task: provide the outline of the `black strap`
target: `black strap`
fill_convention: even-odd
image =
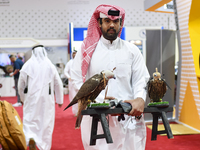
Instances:
[[[28,75],[27,77],[27,82],[26,86],[24,90],[24,94],[27,94],[28,92]]]
[[[51,81],[49,84],[49,95],[51,95]]]
[[[108,15],[115,16],[119,16],[120,12],[119,10],[109,10],[108,13]]]
[[[33,50],[38,47],[45,47],[42,45],[37,45],[32,48],[32,50]]]

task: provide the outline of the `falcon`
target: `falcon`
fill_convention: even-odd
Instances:
[[[11,65],[1,66],[0,64],[0,69],[2,69],[5,73],[5,75],[9,75],[12,71],[13,73],[13,66]]]
[[[105,88],[108,83],[109,79],[114,78],[115,80],[115,76],[113,72],[113,71],[108,70],[104,70],[106,71],[102,71],[100,74],[96,74],[87,80],[81,87],[76,95],[71,102],[64,110],[65,110],[71,106],[77,103],[78,103],[78,110],[77,117],[76,121],[75,128],[79,128],[81,123],[82,118],[81,111],[86,109],[87,105],[91,102],[94,102],[96,97],[100,94],[101,91],[105,89]],[[114,70],[116,68],[112,69]]]
[[[167,86],[170,88],[167,84],[164,79],[162,79],[160,74],[157,69],[156,67],[156,72],[153,73],[153,77],[149,80],[147,84],[148,88],[148,94],[150,98],[151,101],[149,102],[162,102],[162,99],[166,92],[167,88]]]

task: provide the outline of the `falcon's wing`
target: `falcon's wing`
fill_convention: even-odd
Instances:
[[[166,86],[167,85],[165,81],[163,83],[163,97],[165,94],[167,89]]]
[[[89,79],[83,84],[75,97],[77,98],[75,99],[79,99],[85,96],[87,96],[95,90],[98,86],[100,82],[101,77],[102,79],[101,75],[97,74],[93,76]]]
[[[152,79],[148,81],[148,94],[150,98],[150,95],[152,88]]]
[[[86,96],[87,96],[93,92],[98,86],[100,82],[101,77],[102,79],[101,75],[97,74],[93,76],[86,81],[81,87],[76,95],[70,103],[64,110],[65,110],[74,104],[76,104],[78,101],[80,99]]]

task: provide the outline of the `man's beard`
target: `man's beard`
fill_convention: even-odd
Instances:
[[[105,39],[110,40],[115,40],[117,37],[120,31],[120,29],[117,31],[113,28],[108,29],[106,33],[101,27],[101,29],[102,33]],[[116,33],[109,34],[111,33],[108,33],[109,30],[112,30]]]

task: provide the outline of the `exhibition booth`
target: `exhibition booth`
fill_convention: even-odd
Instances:
[[[170,107],[174,106],[174,90],[175,68],[174,70],[175,62],[175,52],[177,51],[175,31],[163,29],[165,27],[159,26],[154,27],[150,26],[138,27],[127,27],[125,26],[122,31],[121,37],[122,39],[134,44],[139,48],[142,54],[147,65],[148,70],[150,70],[150,77],[155,71],[156,66],[166,80],[172,90],[168,90],[163,100],[169,101]],[[23,44],[24,42],[22,38],[21,41],[22,45],[13,45],[7,46],[5,44],[3,49],[2,47],[1,53],[5,55],[13,54],[17,55],[21,54],[24,59],[25,63],[31,55],[31,47],[36,44],[41,44],[45,46],[48,54],[49,59],[55,64],[61,63],[65,65],[69,59],[69,57],[74,49],[79,50],[82,43],[87,34],[87,27],[73,27],[73,23],[69,23],[69,36],[68,40],[58,40],[60,39],[52,40],[39,40],[31,39],[27,45]],[[1,97],[6,96],[15,96],[14,83],[13,77],[8,77],[10,76],[5,77],[1,77],[2,88],[0,88]],[[61,77],[64,77],[63,72],[64,68],[60,68],[56,67]],[[151,114],[145,114],[145,120],[148,121],[152,119]],[[13,39],[11,40],[7,39],[7,43],[16,43],[17,39]],[[167,114],[169,119],[172,119],[172,112]],[[150,100],[147,96],[146,106],[150,101]]]
[[[145,0],[143,5],[139,6],[140,2],[136,3],[136,1],[132,2],[132,6],[123,4],[123,2],[117,2],[118,5],[126,6],[127,14],[127,20],[121,34],[122,39],[134,44],[139,48],[145,61],[151,77],[156,67],[171,89],[168,89],[165,96],[163,97],[163,101],[168,101],[170,107],[174,107],[175,117],[172,111],[167,113],[167,119],[184,124],[198,131],[200,130],[200,98],[199,94],[200,84],[199,55],[199,44],[198,39],[200,31],[197,25],[199,23],[198,10],[199,2],[196,0],[189,0],[186,2],[179,0],[155,0],[153,1]],[[14,14],[9,16],[6,21],[10,19],[16,14],[15,20],[17,24],[23,23],[19,16],[25,20],[25,14],[29,14],[29,17],[34,16],[34,20],[29,19],[24,25],[27,32],[19,35],[15,28],[12,36],[19,36],[14,38],[4,38],[9,36],[8,29],[4,31],[3,38],[0,38],[0,66],[12,65],[8,56],[12,54],[23,58],[24,63],[31,57],[31,48],[35,45],[40,44],[45,46],[49,58],[56,67],[61,78],[64,77],[63,73],[64,65],[68,62],[71,57],[72,50],[80,50],[82,42],[87,35],[87,26],[93,10],[88,8],[95,8],[97,4],[90,0],[74,2],[69,0],[66,6],[59,4],[60,8],[55,8],[55,5],[46,6],[41,4],[38,9],[41,9],[39,14],[35,4],[31,5],[22,4],[23,14],[19,3],[15,2],[16,10],[12,4],[8,10]],[[3,69],[0,69],[0,97],[10,97],[15,96],[14,81],[13,77],[5,76]],[[145,121],[152,121],[151,114],[145,114]],[[150,102],[148,95],[145,106]],[[65,3],[63,0],[56,3]],[[62,69],[59,64],[64,64]],[[132,9],[133,5],[138,8]],[[9,25],[14,28],[11,22]],[[32,38],[28,38],[29,34]],[[27,38],[19,38],[23,36]],[[115,3],[114,0],[110,2]],[[87,5],[88,9],[85,9]]]

